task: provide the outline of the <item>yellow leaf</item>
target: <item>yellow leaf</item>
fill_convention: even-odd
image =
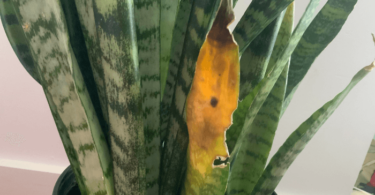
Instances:
[[[221,160],[229,157],[228,151],[225,141],[225,131],[231,124],[232,114],[237,107],[239,92],[239,55],[238,47],[234,40],[227,26],[233,21],[234,17],[230,1],[228,0],[223,0],[212,27],[200,51],[196,66],[195,74],[190,92],[187,99],[187,109],[186,117],[189,134],[188,161],[188,166],[186,178],[183,190],[183,194],[213,194],[217,194],[217,189],[207,189],[223,186],[223,179],[225,179],[224,188],[219,190],[223,195],[225,190],[226,177],[228,173],[227,166],[221,175],[221,170],[213,170],[223,168],[226,166],[221,166],[217,168],[213,166],[214,160],[221,156]]]

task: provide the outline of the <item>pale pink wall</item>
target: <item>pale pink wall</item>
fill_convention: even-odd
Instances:
[[[55,125],[48,105],[41,86],[28,74],[19,61],[6,37],[3,27],[0,24],[0,159],[8,159],[63,166],[67,166],[69,163]]]

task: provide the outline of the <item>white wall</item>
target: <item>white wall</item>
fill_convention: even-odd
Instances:
[[[368,148],[375,132],[375,72],[367,76],[347,97],[343,103],[320,130],[291,167],[276,190],[280,195],[318,195],[341,195],[350,193]],[[0,167],[3,159],[14,160],[53,165],[64,167],[68,165],[67,159],[41,87],[29,76],[17,59],[6,38],[3,28],[0,28]],[[372,41],[370,33],[375,31],[375,0],[359,0],[355,9],[347,21],[339,35],[335,39],[318,58],[296,92],[293,100],[280,123],[271,154],[273,155],[289,134],[293,131],[317,109],[332,98],[346,86],[354,74],[365,65],[369,65],[375,58],[375,47]],[[296,14],[297,20],[301,16],[309,0],[296,0]],[[235,10],[238,15],[242,15],[250,0],[239,0]]]

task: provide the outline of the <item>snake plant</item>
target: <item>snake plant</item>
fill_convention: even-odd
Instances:
[[[29,74],[42,86],[81,193],[85,195],[166,194],[228,194],[270,195],[294,160],[347,95],[351,89],[375,67],[374,62],[359,71],[344,90],[314,113],[292,133],[267,165],[266,164],[279,121],[303,78],[317,57],[336,36],[353,10],[357,0],[329,0],[315,16],[320,0],[311,0],[298,23],[294,29],[294,0],[253,0],[232,33],[227,27],[234,21],[233,8],[238,0],[0,0],[0,14],[3,26],[14,51]]]

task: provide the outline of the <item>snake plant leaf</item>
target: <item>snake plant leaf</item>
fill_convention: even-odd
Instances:
[[[166,83],[165,87],[163,91],[162,100],[160,110],[161,108],[161,123],[160,121],[161,132],[160,133],[162,142],[165,142],[167,133],[167,129],[169,121],[169,112],[173,97],[174,93],[175,86],[177,79],[177,75],[180,63],[180,60],[183,52],[183,48],[185,41],[186,32],[188,27],[190,15],[194,1],[195,0],[181,0],[179,6],[176,16],[175,26],[173,30],[173,35],[172,37],[170,58],[168,67],[168,71]]]
[[[241,67],[240,76],[240,92],[239,99],[241,100],[252,91],[252,90],[263,78],[266,72],[269,60],[270,59],[279,29],[285,13],[283,10],[280,15],[265,28],[250,44],[246,49],[243,54],[240,60]]]
[[[262,106],[250,127],[250,131],[247,135],[246,142],[243,142],[235,160],[231,164],[231,170],[229,176],[227,194],[236,194],[240,192],[247,194],[251,193],[262,173],[265,167],[273,141],[280,117],[282,105],[285,94],[286,84],[288,72],[289,64],[287,63],[282,73],[279,77],[273,88]],[[284,15],[278,36],[278,47],[274,47],[274,51],[282,48],[281,42],[285,39],[289,40],[285,37],[292,35],[293,22],[294,2],[288,6],[285,15]]]
[[[288,79],[288,83],[285,100],[283,108],[283,112],[284,112],[293,96],[300,83],[317,57],[337,35],[346,21],[349,15],[357,2],[357,0],[329,0],[319,12],[299,42],[294,53],[292,54],[290,68]]]
[[[292,33],[294,25],[294,8],[295,6],[293,1],[287,8],[282,23],[280,27],[274,47],[267,67],[266,74],[267,75],[271,72],[277,62],[278,58],[286,47],[288,43]],[[287,66],[288,65],[289,67],[290,60],[289,58]]]
[[[161,93],[161,99],[163,98],[163,94],[166,83],[168,72],[168,68],[170,60],[171,49],[172,37],[176,19],[177,15],[178,8],[181,0],[160,0],[160,9],[161,7],[160,16],[160,48],[161,52],[160,57],[160,71]]]
[[[180,59],[177,60],[179,65],[176,72],[176,68],[171,66],[168,75],[167,82],[176,78],[175,83],[173,88],[166,87],[164,93],[163,102],[164,104],[164,99],[171,101],[167,103],[169,110],[163,110],[161,114],[166,114],[162,122],[161,131],[167,131],[166,137],[162,154],[162,164],[161,181],[164,185],[161,191],[162,194],[176,194],[183,175],[182,171],[186,162],[186,154],[188,139],[186,122],[184,118],[185,112],[185,103],[187,95],[189,92],[192,81],[194,75],[196,62],[198,57],[199,51],[203,43],[215,17],[217,11],[220,4],[220,0],[196,0],[194,3],[190,13],[188,26],[187,26],[185,39]],[[163,126],[163,121],[167,121],[167,125]],[[176,56],[172,56],[174,61]]]
[[[74,0],[76,7],[78,17],[70,19],[75,20],[79,19],[80,23],[80,28],[83,34],[84,38],[84,43],[86,43],[81,45],[82,48],[86,44],[86,48],[96,87],[99,98],[100,103],[99,104],[101,108],[102,112],[102,117],[98,117],[101,118],[105,121],[106,126],[104,132],[109,141],[109,136],[108,121],[109,123],[108,114],[108,109],[106,92],[104,80],[104,72],[102,64],[102,52],[100,49],[100,45],[96,25],[93,6],[94,2],[91,0]],[[67,9],[67,11],[73,12],[74,8]],[[74,28],[74,30],[79,31],[78,29]],[[70,3],[70,0],[66,1]]]
[[[232,161],[228,182],[227,194],[250,194],[255,186],[263,171],[267,161],[268,156],[272,146],[272,144],[280,117],[280,113],[285,92],[287,75],[288,71],[288,66],[285,66],[283,71],[258,113],[250,127],[250,131],[246,136],[246,142],[242,143],[234,161]]]
[[[153,195],[159,193],[159,175],[160,159],[161,155],[160,150],[160,45],[160,8],[160,0],[134,0],[135,8],[134,7],[137,37],[138,51],[139,71],[141,79],[142,109],[143,113],[143,120],[145,139],[145,151],[146,181],[146,194]]]
[[[194,194],[215,195],[224,194],[225,192],[229,168],[224,165],[213,167],[214,160],[220,158],[223,160],[229,156],[225,142],[225,131],[231,124],[231,117],[233,112],[237,106],[239,90],[239,61],[238,48],[227,26],[235,19],[230,0],[223,0],[212,27],[200,51],[197,62],[196,69],[191,89],[186,102],[186,118],[189,134],[189,142],[187,158],[188,164],[185,182],[182,190],[182,194]]]
[[[169,116],[170,107],[172,102],[175,86],[177,78],[178,69],[180,64],[180,60],[183,50],[183,46],[185,41],[186,31],[188,27],[190,15],[194,1],[195,0],[181,0],[179,6],[178,11],[176,15],[176,19],[175,26],[173,30],[173,36],[171,44],[171,49],[168,72],[166,83],[163,93],[164,94],[160,106],[160,137],[162,145],[162,157],[165,150],[165,141],[167,137],[168,130]],[[166,158],[161,158],[160,175],[160,184],[164,184],[160,186],[160,193],[165,189],[161,188],[167,184],[165,182],[167,178],[163,175],[169,168],[164,166],[166,163]],[[178,175],[178,171],[185,171],[177,167],[176,174],[180,183],[174,183],[172,178],[171,180],[172,182],[168,189],[170,194],[173,194],[173,192],[178,190],[178,186],[181,185],[183,174]],[[181,148],[187,147],[187,140],[182,139]],[[186,135],[180,135],[183,138],[188,136]],[[183,160],[180,161],[184,164]]]
[[[103,113],[95,80],[93,74],[92,66],[91,66],[87,50],[85,46],[85,40],[81,28],[81,24],[79,20],[77,20],[78,16],[76,5],[74,0],[60,0],[66,22],[67,27],[69,36],[69,40],[81,72],[87,89],[94,107],[98,119],[103,132],[106,138],[106,142],[109,143],[109,138],[108,125],[105,120]]]
[[[35,62],[33,59],[27,40],[23,32],[22,25],[15,14],[19,14],[19,9],[12,6],[11,1],[6,1],[2,0],[0,3],[0,18],[6,34],[9,41],[11,45],[13,50],[16,54],[21,63],[28,73],[40,84],[40,81],[38,73]]]
[[[239,46],[240,55],[241,57],[243,53],[248,46],[274,19],[279,16],[282,11],[286,9],[286,7],[294,0],[253,0],[245,12],[243,16],[233,31],[233,35],[236,41]]]
[[[273,87],[283,70],[288,61],[290,56],[294,50],[303,34],[311,22],[314,16],[314,12],[319,4],[319,0],[311,0],[306,9],[298,24],[291,37],[287,45],[279,57],[277,62],[272,70],[258,85],[262,85],[256,90],[254,89],[249,96],[254,98],[246,115],[245,120],[241,120],[239,125],[243,123],[242,129],[232,153],[235,154],[238,152],[242,143],[247,141],[246,138],[250,131],[250,127],[259,111]],[[240,102],[239,107],[247,106],[249,105],[242,105],[241,106],[242,102]],[[233,161],[233,154],[230,159],[230,162]]]
[[[353,87],[367,75],[375,66],[375,61],[371,65],[367,66],[359,71],[353,78],[347,87],[335,97],[330,101],[325,104],[296,129],[287,139],[277,152],[272,158],[251,194],[254,195],[259,195],[268,194],[272,193],[289,167],[312,138],[324,123],[332,114],[335,110],[341,103]]]
[[[99,95],[101,102],[104,106],[103,114],[108,122],[111,152],[113,161],[115,189],[115,194],[143,194],[146,187],[145,174],[145,164],[144,160],[145,156],[142,105],[142,101],[140,81],[138,61],[138,53],[135,22],[134,21],[134,5],[132,0],[117,1],[85,0],[75,0],[85,39],[90,61],[93,68],[94,77],[98,87]]]
[[[66,149],[72,163],[79,185],[82,194],[114,194],[112,168],[111,159],[105,138],[98,120],[88,92],[74,54],[70,44],[65,20],[60,2],[56,0],[31,0],[27,1],[19,0],[14,0],[12,5],[20,10],[18,17],[23,25],[23,29],[29,43],[32,55],[37,63],[40,77],[42,81],[42,85],[51,109],[64,144],[67,143]],[[36,8],[38,7],[38,12],[29,11]]]

